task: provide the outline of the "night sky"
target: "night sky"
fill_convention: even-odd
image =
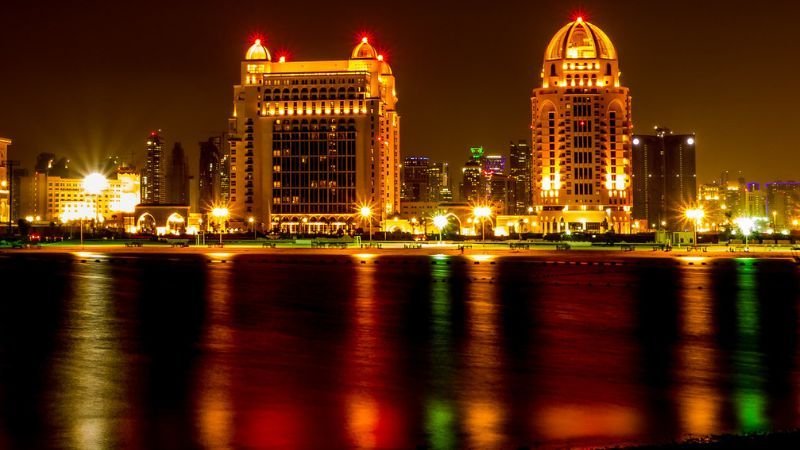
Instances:
[[[531,88],[539,86],[543,52],[552,35],[578,12],[608,33],[619,52],[623,83],[632,89],[635,133],[647,133],[655,124],[698,135],[698,181],[710,181],[723,170],[742,171],[749,180],[799,179],[797,150],[800,54],[795,50],[798,2],[682,1],[518,1],[393,1],[257,1],[117,2],[3,2],[0,29],[0,135],[15,140],[10,155],[30,168],[36,153],[47,151],[72,157],[75,168],[88,168],[103,156],[114,153],[127,158],[133,151],[139,166],[143,161],[145,139],[150,130],[161,128],[169,142],[180,141],[189,152],[193,174],[197,173],[197,142],[225,129],[232,103],[232,85],[239,80],[239,64],[253,36],[263,36],[272,54],[287,54],[289,59],[346,59],[364,32],[387,58],[396,76],[402,125],[401,144],[402,155],[422,154],[449,161],[455,170],[467,159],[469,146],[484,145],[489,151],[507,153],[508,141],[529,138]]]

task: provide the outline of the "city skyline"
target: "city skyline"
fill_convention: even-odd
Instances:
[[[470,3],[443,26],[449,5],[428,6],[423,17],[414,16],[415,8],[404,5],[390,13],[379,8],[323,27],[311,26],[326,19],[303,16],[309,26],[298,31],[293,7],[277,6],[283,21],[256,13],[244,18],[228,18],[229,13],[249,9],[241,3],[230,7],[193,6],[187,20],[175,20],[187,12],[184,6],[168,5],[155,11],[142,4],[109,11],[102,5],[78,11],[60,7],[22,6],[14,8],[18,18],[0,32],[5,41],[19,43],[3,51],[6,64],[16,69],[0,75],[6,107],[0,114],[0,135],[12,137],[11,156],[29,166],[37,153],[47,151],[70,156],[76,165],[90,165],[109,154],[128,155],[135,151],[138,165],[142,165],[141,134],[161,127],[171,141],[198,142],[224,129],[226,116],[230,114],[230,86],[237,76],[231,69],[255,36],[263,36],[276,55],[285,54],[291,61],[343,57],[363,32],[371,36],[403,82],[398,91],[400,115],[404,118],[402,155],[425,154],[434,159],[456,162],[467,147],[483,144],[489,151],[505,153],[507,142],[528,136],[530,90],[540,84],[541,48],[560,25],[574,17],[577,5],[543,8],[514,4],[483,12]],[[624,62],[623,82],[633,90],[634,132],[646,133],[656,125],[666,125],[679,132],[696,133],[703,150],[698,155],[698,183],[712,180],[724,169],[734,172],[746,168],[746,178],[764,181],[796,178],[784,160],[791,155],[790,98],[785,98],[789,81],[780,77],[758,88],[763,98],[782,98],[768,117],[742,105],[755,104],[754,94],[744,87],[760,73],[759,65],[740,62],[780,52],[780,45],[766,45],[765,41],[780,42],[784,27],[770,27],[763,12],[701,5],[692,8],[692,15],[659,9],[659,21],[648,20],[647,6],[629,2],[583,4],[588,20],[601,24],[615,43]],[[71,70],[58,74],[58,88],[40,98],[31,88],[53,77],[34,62],[44,60],[57,67],[69,62]],[[721,36],[721,24],[745,24],[751,33]],[[90,32],[77,29],[102,13],[112,16]],[[143,36],[132,31],[158,13],[159,21]],[[20,27],[30,22],[46,25],[50,32],[34,34]],[[681,35],[659,36],[660,28],[680,24]],[[195,175],[198,147],[192,144],[187,149]],[[508,17],[523,18],[520,27],[503,27]],[[210,34],[201,32],[219,16],[224,17]],[[776,4],[770,15],[781,9],[788,15],[793,7]],[[432,33],[408,32],[409,22]],[[112,19],[122,13],[132,19],[121,25]],[[469,90],[486,83],[485,97]],[[426,125],[435,119],[441,132],[432,133]],[[475,107],[479,104],[484,113],[460,114]],[[59,45],[43,45],[55,35]],[[472,32],[480,21],[482,32]]]

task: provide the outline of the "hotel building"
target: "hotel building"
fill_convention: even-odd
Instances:
[[[300,225],[319,232],[359,226],[361,220],[358,214],[361,206],[371,206],[373,221],[381,221],[400,211],[400,119],[396,111],[395,78],[389,65],[365,37],[355,48],[348,59],[324,61],[288,61],[282,56],[274,62],[268,49],[258,39],[249,49],[241,66],[241,83],[234,86],[233,115],[229,120],[230,164],[229,208],[232,223],[246,222],[252,217],[259,228],[296,231]]]
[[[12,201],[11,196],[11,187],[12,181],[9,176],[8,159],[8,147],[12,142],[11,140],[0,137],[0,223],[6,223],[10,221],[11,213],[11,205]]]
[[[542,232],[587,231],[629,233],[631,228],[631,99],[628,89],[620,84],[620,73],[616,50],[604,32],[594,25],[579,18],[560,29],[545,50],[541,87],[534,89],[532,101],[533,202],[540,219]]]

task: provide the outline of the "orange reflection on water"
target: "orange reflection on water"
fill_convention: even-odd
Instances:
[[[210,350],[209,355],[204,361],[201,377],[199,397],[199,431],[202,443],[208,448],[229,448],[232,444],[233,417],[230,388],[230,374],[227,367],[220,359],[220,352],[232,347],[233,338],[231,323],[230,301],[232,265],[209,265],[207,269],[206,298],[208,323],[203,340],[203,346]]]
[[[641,426],[639,414],[635,409],[626,407],[603,404],[597,405],[565,405],[544,407],[538,419],[537,423],[545,437],[552,439],[560,439],[567,437],[574,439],[602,436],[631,436],[637,433]]]
[[[501,345],[498,329],[498,308],[495,302],[498,297],[495,291],[495,284],[489,282],[496,277],[496,265],[480,264],[469,266],[468,276],[475,282],[470,284],[467,305],[468,337],[465,354],[467,369],[463,372],[467,376],[463,396],[464,424],[469,448],[498,448],[502,447],[503,427],[505,416],[501,398],[502,394],[499,390],[502,386],[500,353]]]
[[[684,266],[681,272],[682,287],[680,300],[682,310],[679,315],[683,320],[678,350],[679,366],[675,369],[681,381],[677,397],[682,435],[705,435],[718,431],[719,411],[719,394],[715,386],[715,370],[714,325],[710,279],[711,271],[706,268]]]

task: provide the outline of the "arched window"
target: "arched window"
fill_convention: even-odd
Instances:
[[[609,63],[607,63],[606,67],[606,71],[605,75],[607,76],[611,76],[612,75],[611,70],[611,64]]]
[[[550,69],[550,76],[556,76],[556,69],[555,64],[551,64]]]

